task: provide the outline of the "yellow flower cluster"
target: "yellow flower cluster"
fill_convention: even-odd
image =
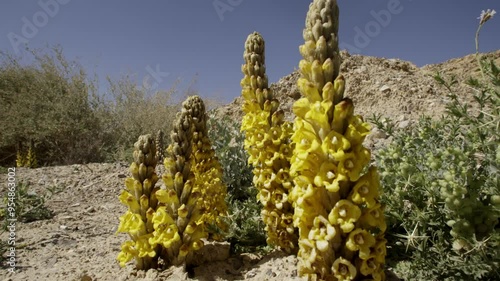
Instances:
[[[157,160],[155,144],[151,135],[141,136],[135,145],[134,160],[130,168],[133,177],[126,180],[126,188],[119,197],[121,202],[129,208],[121,218],[117,232],[129,233],[132,240],[122,244],[122,250],[117,258],[122,266],[135,257],[137,269],[146,269],[157,266],[159,256],[168,265],[179,265],[184,263],[194,251],[199,250],[204,244],[202,239],[208,238],[207,225],[214,224],[223,229],[224,225],[222,218],[226,215],[227,209],[225,202],[226,188],[221,181],[222,171],[207,136],[205,107],[198,95],[187,99],[183,104],[182,110],[177,116],[171,136],[171,143],[167,150],[168,155],[164,160],[165,171],[162,178],[166,188],[155,187],[158,178],[154,171]]]
[[[299,230],[299,274],[313,280],[350,280],[367,279],[384,280],[383,266],[385,258],[385,243],[384,234],[386,227],[382,208],[378,200],[379,181],[377,170],[373,166],[363,175],[362,173],[369,163],[371,155],[369,150],[362,146],[363,140],[369,132],[369,125],[359,116],[354,115],[354,107],[351,100],[343,97],[346,80],[339,73],[340,59],[338,49],[338,8],[335,0],[314,0],[310,6],[303,35],[306,43],[299,48],[303,58],[299,65],[301,77],[298,81],[298,87],[303,96],[292,106],[296,117],[294,124],[294,132],[291,138],[295,146],[291,162],[290,173],[294,179],[294,187],[290,195],[295,207],[294,224]]]
[[[287,196],[293,184],[289,174],[290,160],[293,148],[290,141],[292,131],[291,124],[284,121],[284,114],[282,110],[278,110],[279,102],[272,97],[272,93],[268,86],[268,80],[265,71],[265,60],[264,56],[265,46],[262,36],[256,32],[249,35],[245,43],[245,50],[244,54],[245,64],[241,66],[244,77],[241,82],[242,90],[242,95],[244,99],[243,110],[245,114],[242,121],[241,129],[246,134],[244,146],[249,155],[248,163],[253,165],[254,171],[253,183],[258,190],[258,200],[263,204],[262,217],[266,227],[267,237],[267,243],[279,247],[288,252],[296,252],[297,238],[293,224],[293,208]]]
[[[16,156],[16,166],[19,167],[23,167],[36,168],[38,165],[35,152],[34,149],[34,143],[32,139],[29,146],[27,151],[24,151],[21,142],[19,142],[17,151]]]
[[[192,169],[196,180],[192,192],[200,192],[202,199],[200,208],[205,212],[205,227],[209,227],[210,225],[214,225],[224,232],[228,231],[228,227],[224,220],[227,215],[227,206],[225,201],[225,197],[227,193],[227,187],[222,181],[223,175],[222,168],[215,154],[215,150],[213,149],[208,135],[207,122],[208,117],[206,113],[205,106],[202,100],[199,96],[191,96],[185,104],[186,109],[192,117],[194,128],[192,143],[193,141],[193,164]],[[209,238],[220,241],[223,237],[219,233],[211,232]]]
[[[153,245],[148,241],[153,237],[154,223],[154,213],[156,209],[158,201],[155,194],[155,185],[158,180],[155,169],[157,163],[155,146],[153,138],[149,135],[142,135],[134,146],[135,149],[133,153],[134,160],[129,169],[133,177],[127,178],[125,182],[126,189],[124,189],[119,197],[120,200],[128,209],[125,214],[120,217],[120,223],[117,232],[128,233],[131,239],[123,243],[117,259],[122,267],[135,257],[137,269],[147,269],[155,266],[157,261],[157,253]]]
[[[157,196],[160,203],[156,216],[158,225],[164,227],[166,231],[156,230],[153,241],[163,246],[167,254],[164,258],[168,264],[180,265],[186,261],[187,255],[201,248],[204,244],[202,240],[208,236],[205,225],[206,210],[202,208],[204,199],[200,188],[196,188],[196,179],[192,169],[193,165],[193,133],[195,129],[193,123],[193,117],[190,110],[194,99],[190,98],[184,102],[171,134],[171,143],[167,149],[167,155],[164,161],[165,171],[162,177],[166,188],[158,191]]]

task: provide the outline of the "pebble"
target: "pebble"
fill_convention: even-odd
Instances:
[[[398,128],[402,129],[406,128],[410,125],[410,121],[406,120],[405,121],[401,121],[398,125]]]
[[[379,90],[380,92],[387,93],[391,91],[390,87],[386,85],[383,85]]]

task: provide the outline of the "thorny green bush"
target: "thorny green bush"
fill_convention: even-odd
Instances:
[[[227,221],[229,227],[227,233],[224,233],[227,241],[231,243],[231,251],[237,253],[260,250],[265,251],[269,249],[266,246],[266,237],[264,229],[265,226],[261,218],[260,212],[261,208],[260,203],[256,200],[257,190],[253,187],[252,180],[253,176],[251,167],[247,163],[247,154],[243,147],[244,136],[239,130],[239,124],[227,117],[220,119],[215,114],[211,114],[208,123],[209,135],[224,172],[224,181],[227,186],[228,192],[227,202],[229,215]]]
[[[243,147],[244,135],[239,130],[239,124],[227,117],[220,119],[213,113],[208,120],[209,137],[212,141],[216,154],[220,161],[224,171],[224,181],[227,185],[228,191],[234,199],[245,200],[253,195],[252,179],[253,179],[252,169],[247,162],[247,154]]]
[[[379,152],[376,160],[381,172],[382,184],[385,188],[382,199],[385,204],[389,230],[388,243],[388,265],[394,267],[398,275],[406,280],[498,280],[500,276],[500,229],[498,224],[500,216],[500,188],[498,174],[500,163],[500,149],[498,137],[500,123],[499,68],[491,61],[480,60],[485,80],[470,79],[466,82],[470,87],[477,105],[474,109],[468,104],[460,100],[454,93],[454,85],[459,82],[453,77],[449,79],[437,74],[434,79],[449,90],[446,112],[442,118],[436,121],[423,116],[416,125],[397,132],[392,132],[393,143]],[[392,124],[373,120],[383,130],[390,131]]]

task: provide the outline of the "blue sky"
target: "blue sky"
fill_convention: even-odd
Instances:
[[[248,34],[254,31],[261,32],[266,42],[266,65],[270,83],[293,71],[301,58],[297,47],[303,43],[302,34],[305,17],[310,0],[145,0],[141,1],[123,0],[32,0],[2,0],[0,4],[0,50],[23,55],[24,41],[32,48],[60,45],[68,59],[79,61],[88,72],[97,74],[101,81],[101,91],[105,93],[105,78],[107,74],[114,80],[127,73],[139,84],[155,89],[169,89],[177,78],[181,79],[180,90],[189,86],[195,76],[197,81],[193,88],[202,96],[216,98],[229,101],[240,94],[241,67],[245,40]],[[408,60],[420,66],[443,61],[475,52],[474,36],[479,22],[477,18],[482,10],[493,9],[500,13],[500,1],[484,0],[362,0],[356,1],[338,0],[340,11],[340,26],[339,39],[341,47],[348,48],[350,52],[373,56]],[[481,31],[480,50],[484,52],[500,49],[500,14],[497,14]]]

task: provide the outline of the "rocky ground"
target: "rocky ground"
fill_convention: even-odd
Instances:
[[[0,270],[0,280],[187,280],[301,280],[297,275],[295,257],[276,252],[263,256],[248,253],[229,257],[227,244],[208,245],[199,256],[201,264],[186,273],[180,268],[174,268],[161,272],[151,270],[147,272],[135,271],[132,264],[121,270],[115,259],[121,243],[127,239],[125,234],[115,234],[120,216],[125,210],[117,198],[124,185],[124,180],[128,175],[128,163],[95,164],[48,167],[34,169],[16,168],[16,180],[30,183],[29,193],[41,195],[51,193],[44,205],[54,213],[53,218],[24,223],[18,222],[16,226],[17,268],[15,273],[9,273],[6,266]],[[448,101],[446,89],[437,84],[431,76],[437,71],[455,75],[460,79],[473,75],[479,77],[478,69],[473,55],[419,68],[412,63],[395,59],[388,59],[346,54],[342,52],[343,62],[341,70],[347,81],[346,95],[354,100],[356,112],[368,117],[377,114],[396,121],[398,127],[410,126],[422,114],[437,117],[441,115]],[[291,104],[300,97],[295,84],[299,74],[295,71],[271,86],[290,120],[294,117],[290,110]],[[237,99],[231,103],[218,109],[218,114],[241,119],[241,98]],[[365,145],[376,148],[390,141],[383,133],[375,129]],[[462,101],[473,104],[471,97],[472,89],[462,82],[454,87]],[[500,65],[500,51],[486,54]],[[3,242],[7,240],[9,232],[2,232],[0,237]],[[6,191],[6,184],[1,184],[0,191],[2,197]],[[8,177],[5,173],[0,178],[6,183]]]

